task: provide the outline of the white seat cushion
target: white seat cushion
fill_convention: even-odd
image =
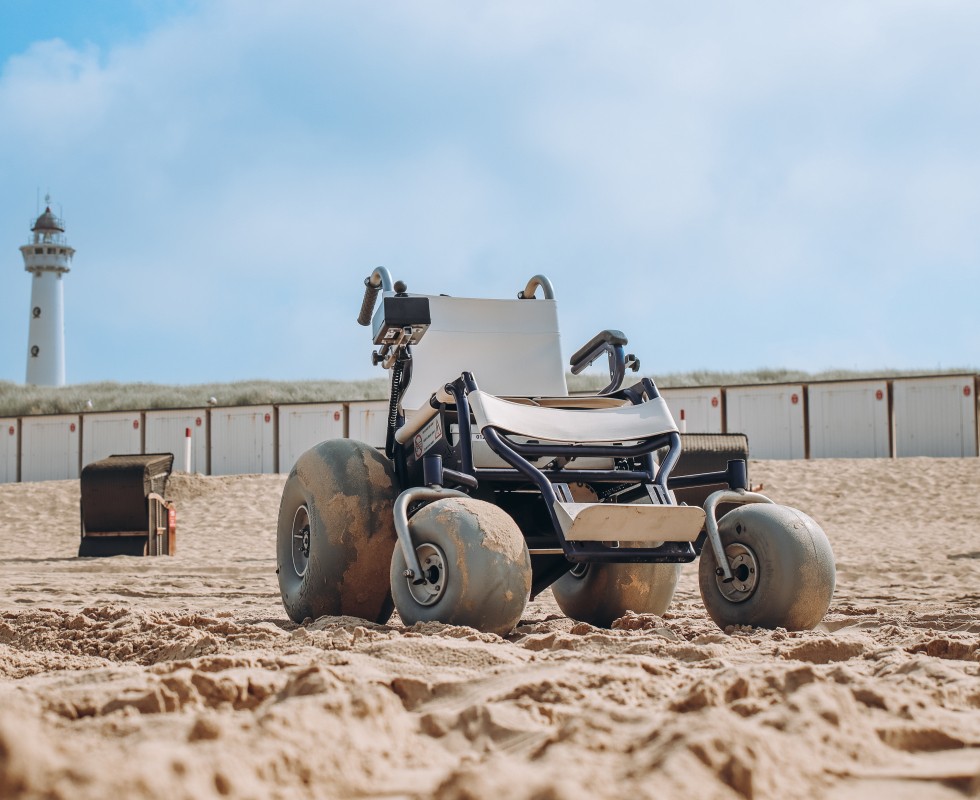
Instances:
[[[563,397],[537,397],[533,398],[517,397],[505,398],[512,402],[523,405],[565,408],[587,409],[619,407],[629,403],[624,399],[600,396],[565,396]],[[406,411],[406,424],[396,431],[395,440],[400,444],[406,444],[427,423],[439,412],[427,403],[416,411]],[[440,386],[434,393],[438,401],[450,404],[454,403],[454,398]]]
[[[678,430],[665,401],[659,397],[640,404],[590,410],[576,410],[526,405],[503,400],[481,390],[469,394],[469,402],[480,431],[489,426],[510,433],[553,442],[604,443],[631,442]]]

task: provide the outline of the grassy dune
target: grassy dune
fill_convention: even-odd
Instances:
[[[369,381],[308,381],[286,382],[258,380],[229,383],[174,385],[104,382],[72,385],[59,388],[27,386],[0,381],[0,415],[4,416],[117,410],[204,407],[212,397],[222,406],[230,406],[269,403],[319,402],[387,398],[387,382],[383,377]]]
[[[0,416],[9,416],[96,411],[197,407],[205,406],[212,397],[222,406],[275,403],[320,402],[383,399],[387,397],[387,382],[385,377],[360,381],[275,381],[259,380],[209,384],[179,385],[104,382],[72,385],[60,388],[26,386],[0,380]],[[974,373],[979,370],[975,367],[957,369],[905,371],[883,369],[874,371],[833,370],[816,373],[784,369],[762,369],[753,371],[731,372],[701,370],[652,376],[659,387],[719,386],[874,378],[905,377],[928,374]],[[602,388],[606,382],[601,374],[567,376],[571,391],[584,391]],[[631,372],[627,377],[627,384],[633,377]]]

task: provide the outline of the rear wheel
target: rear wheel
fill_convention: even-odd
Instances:
[[[531,562],[523,536],[513,519],[495,505],[470,498],[445,498],[425,506],[412,517],[408,526],[425,579],[418,583],[405,575],[407,564],[401,547],[396,547],[391,559],[390,581],[395,606],[406,626],[422,621],[436,621],[504,635],[510,633],[520,620],[531,589]]]
[[[552,585],[553,594],[562,612],[568,617],[602,627],[608,627],[628,611],[639,613],[662,615],[669,606],[681,571],[681,564],[606,563],[577,565]]]
[[[706,544],[701,555],[699,570],[700,589],[707,612],[721,628],[737,625],[794,630],[811,629],[819,623],[829,607],[835,587],[835,563],[830,544],[824,532],[814,520],[798,510],[774,504],[753,504],[738,507],[720,519],[719,528],[722,544],[734,579],[726,583],[718,572],[719,567],[711,547]]]
[[[277,537],[277,571],[284,608],[291,619],[297,622],[326,615],[348,615],[382,623],[390,617],[392,609],[387,572],[396,539],[392,510],[396,494],[393,472],[389,461],[372,446],[351,440],[333,440],[320,444],[301,455],[286,481],[280,506]]]

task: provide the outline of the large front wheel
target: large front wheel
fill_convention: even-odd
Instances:
[[[390,580],[395,607],[406,626],[422,621],[436,621],[504,635],[510,633],[520,620],[531,589],[531,562],[523,536],[513,519],[495,505],[469,498],[445,498],[425,506],[412,517],[409,527],[423,576],[406,576],[407,564],[401,546],[396,547],[391,559]]]
[[[706,543],[701,555],[699,570],[700,589],[705,606],[712,619],[723,629],[731,624],[775,629],[804,630],[813,628],[820,622],[829,607],[835,587],[835,563],[830,544],[824,532],[814,520],[798,510],[774,504],[741,505],[719,520],[719,534],[734,580],[726,582],[720,572],[712,548]]]
[[[296,622],[327,615],[348,615],[382,623],[390,617],[392,609],[387,573],[396,538],[392,511],[396,494],[393,472],[389,461],[372,446],[352,440],[334,440],[321,443],[301,455],[286,481],[280,507],[277,538],[277,571],[283,604],[289,617]]]

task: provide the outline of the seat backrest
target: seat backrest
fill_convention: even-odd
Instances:
[[[497,396],[568,396],[558,323],[556,301],[543,299],[511,300],[493,300],[430,296],[431,324],[420,343],[413,347],[413,378],[401,404],[407,412],[420,408],[439,387],[458,378],[464,370],[472,373],[480,389]]]

